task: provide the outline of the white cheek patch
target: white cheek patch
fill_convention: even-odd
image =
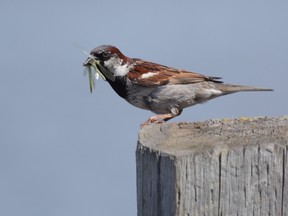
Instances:
[[[154,76],[160,73],[158,72],[147,72],[149,73],[142,74],[141,77],[142,79],[146,79]]]
[[[126,64],[122,65],[121,65],[117,67],[115,67],[115,75],[118,76],[124,76],[129,73],[130,69],[130,67]]]
[[[104,62],[105,66],[116,76],[124,76],[129,73],[130,69],[133,65],[123,64],[122,66],[122,59],[113,57],[112,58]]]

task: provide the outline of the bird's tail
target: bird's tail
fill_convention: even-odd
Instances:
[[[226,94],[238,92],[245,91],[273,91],[273,89],[267,88],[262,88],[250,86],[235,85],[229,84],[219,83],[215,83],[215,86],[225,94],[226,92]]]

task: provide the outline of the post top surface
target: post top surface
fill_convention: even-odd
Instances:
[[[186,123],[185,122],[175,123],[153,124],[145,126],[139,131],[138,150],[147,148],[152,151],[156,151],[162,154],[166,154],[172,156],[179,156],[191,154],[192,152],[211,151],[222,151],[226,148],[237,148],[248,145],[269,144],[273,144],[276,139],[278,144],[288,146],[288,116],[284,116],[282,117],[258,117],[252,118],[248,117],[244,117],[236,119],[213,119],[202,122]]]

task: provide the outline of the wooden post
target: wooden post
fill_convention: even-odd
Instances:
[[[252,215],[256,216],[275,215],[288,215],[288,164],[287,160],[288,140],[288,116],[276,118],[268,117],[213,120],[195,123],[175,123],[155,124],[146,126],[140,131],[136,154],[137,168],[137,202],[138,216],[195,216],[199,215],[236,216]]]

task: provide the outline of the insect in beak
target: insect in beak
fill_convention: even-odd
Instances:
[[[88,57],[86,61],[84,62],[83,66],[85,67],[84,72],[84,77],[87,73],[88,70],[89,80],[90,91],[92,94],[93,89],[95,89],[95,85],[96,81],[99,77],[99,74],[105,82],[106,78],[105,77],[98,68],[97,65],[101,63],[98,61],[93,57]]]
[[[112,73],[105,68],[96,57],[92,56],[91,55],[85,52],[85,54],[88,54],[89,57],[87,59],[83,64],[84,68],[85,67],[84,71],[84,75],[87,74],[87,70],[88,68],[89,78],[90,90],[91,94],[94,88],[95,89],[96,78],[98,80],[99,76],[99,74],[104,81],[105,81],[108,79],[112,81],[115,81],[115,78]]]

